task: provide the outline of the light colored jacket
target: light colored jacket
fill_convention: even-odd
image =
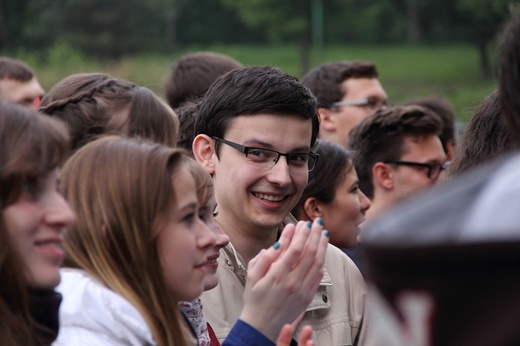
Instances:
[[[327,346],[353,345],[359,333],[359,345],[364,345],[364,332],[360,333],[361,320],[363,315],[366,290],[365,282],[359,270],[352,260],[339,249],[329,244],[326,252],[324,276],[317,292],[307,310],[296,334],[296,338],[304,325],[311,325],[313,329],[313,338],[316,345]],[[238,319],[243,307],[243,297],[247,272],[240,255],[234,252],[231,243],[226,247],[221,249],[217,274],[219,278],[219,286],[203,293],[202,298],[205,318],[211,325],[220,341],[224,339]]]
[[[130,345],[135,346],[156,345],[152,335],[145,321],[135,307],[122,297],[106,287],[101,283],[81,270],[69,269],[61,269],[61,282],[57,289],[64,297],[60,309],[60,328],[58,338],[54,345],[80,346],[107,345],[121,346]]]

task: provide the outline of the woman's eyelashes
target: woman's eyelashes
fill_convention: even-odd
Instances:
[[[28,178],[22,186],[22,193],[31,198],[32,198],[36,199],[38,196],[40,192],[40,182],[38,178]]]

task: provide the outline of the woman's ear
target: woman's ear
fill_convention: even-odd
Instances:
[[[323,216],[323,212],[320,203],[317,199],[313,197],[310,197],[305,200],[303,207],[303,210],[306,218],[311,221],[312,221],[317,218]]]
[[[213,174],[215,170],[214,166],[215,150],[214,140],[208,136],[203,134],[200,134],[195,137],[192,147],[194,157],[196,161],[204,167],[209,174]]]

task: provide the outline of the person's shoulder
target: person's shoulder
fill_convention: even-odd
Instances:
[[[353,262],[351,258],[346,255],[342,250],[331,244],[328,244],[326,254],[324,268],[329,277],[334,281],[343,280],[342,277],[349,281],[359,281],[360,283],[364,283],[364,280],[357,265]]]
[[[111,290],[89,274],[81,270],[71,269],[62,269],[60,272],[62,279],[56,290],[64,296],[60,309],[60,333],[59,340],[69,340],[65,343],[73,344],[70,340],[75,334],[84,335],[86,339],[93,338],[99,338],[113,341],[99,344],[114,345],[125,344],[126,340],[154,340],[142,316],[132,304],[122,296]],[[99,334],[98,336],[92,334]]]

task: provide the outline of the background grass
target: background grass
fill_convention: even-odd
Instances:
[[[497,85],[495,80],[486,81],[482,78],[476,49],[467,45],[417,46],[341,46],[325,47],[312,53],[311,67],[323,62],[342,60],[368,60],[377,64],[380,75],[380,79],[388,94],[392,105],[418,97],[430,95],[438,95],[446,98],[455,108],[458,120],[465,122],[471,117],[474,107]],[[155,91],[158,95],[163,96],[163,86],[169,66],[181,55],[190,51],[209,50],[227,54],[247,65],[269,65],[276,66],[299,78],[302,76],[298,47],[289,45],[279,46],[228,46],[194,47],[169,55],[150,54],[123,58],[117,61],[108,61],[100,62],[87,59],[66,46],[57,45],[44,56],[37,58],[30,55],[20,56],[34,67],[43,86],[47,90],[58,81],[71,73],[102,71],[114,76],[127,79],[148,87]]]

